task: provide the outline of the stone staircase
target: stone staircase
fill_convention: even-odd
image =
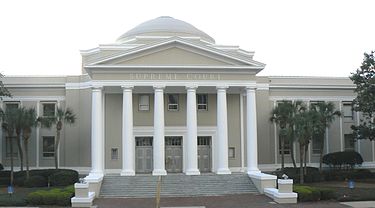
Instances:
[[[234,194],[253,193],[258,193],[256,188],[248,176],[242,173],[233,173],[235,174],[227,175],[205,174],[194,176],[189,176],[182,174],[170,174],[166,176],[162,176],[161,197],[176,197],[199,196],[214,196]],[[146,198],[155,197],[157,188],[158,178],[157,176],[144,175],[130,176],[108,175],[104,177],[101,189],[100,197],[113,197],[136,198]]]

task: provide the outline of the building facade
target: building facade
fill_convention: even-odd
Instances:
[[[111,173],[126,175],[144,174],[163,175],[170,173],[182,173],[193,175],[209,172],[228,175],[232,172],[259,172],[259,170],[273,170],[280,166],[280,151],[276,125],[270,121],[271,111],[281,100],[302,100],[309,104],[321,101],[332,101],[337,109],[343,112],[343,116],[335,120],[327,131],[324,148],[325,153],[352,149],[358,151],[365,160],[364,166],[375,167],[375,146],[373,141],[352,141],[350,125],[359,124],[360,114],[351,110],[351,102],[355,97],[353,84],[348,78],[328,77],[292,77],[256,76],[266,65],[253,59],[254,52],[243,50],[237,46],[221,45],[216,44],[213,38],[188,23],[169,17],[160,17],[141,24],[124,34],[113,44],[100,45],[95,48],[81,51],[82,57],[82,76],[8,76],[2,80],[12,94],[12,98],[3,98],[0,104],[3,109],[22,106],[35,108],[39,116],[53,115],[57,108],[70,108],[76,113],[78,118],[75,124],[64,126],[61,143],[58,152],[54,151],[55,130],[37,127],[33,130],[29,145],[30,167],[44,168],[53,167],[53,155],[58,154],[61,167],[72,168],[81,172],[100,175]],[[0,162],[9,166],[10,149],[4,133],[2,131]],[[311,143],[308,152],[308,165],[317,165],[319,160],[319,144]],[[290,154],[293,149],[297,158],[299,154],[296,144],[286,144],[286,163],[291,163]],[[18,159],[18,152],[14,147],[14,156]]]

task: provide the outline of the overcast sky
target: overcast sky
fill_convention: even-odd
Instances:
[[[242,49],[255,51],[254,59],[268,65],[259,75],[308,76],[348,76],[358,68],[363,58],[363,53],[375,50],[375,37],[374,16],[375,0],[369,0],[313,0],[309,1],[301,0],[260,0],[256,1],[248,0],[239,1],[199,0],[140,0],[122,1],[106,0],[101,1],[87,0],[60,1],[48,0],[0,0],[0,72],[6,75],[75,75],[80,74],[81,60],[79,50],[94,48],[99,44],[112,43],[121,35],[142,22],[161,16],[170,16],[190,23],[214,38],[217,44],[239,45]]]

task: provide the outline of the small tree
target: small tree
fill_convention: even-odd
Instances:
[[[375,61],[374,52],[373,50],[370,54],[364,53],[364,58],[362,64],[359,69],[356,70],[356,72],[351,74],[350,78],[356,86],[355,92],[357,93],[357,97],[353,100],[353,110],[362,112],[364,119],[361,119],[361,124],[358,126],[352,126],[353,132],[357,139],[364,139],[375,140],[375,124],[374,120],[375,104]]]
[[[15,138],[19,154],[20,164],[20,168],[22,172],[24,167],[23,162],[23,151],[21,143],[21,137],[23,125],[24,118],[24,114],[25,108],[23,107],[21,108],[16,108],[15,111],[14,120],[15,118],[15,128],[16,138]]]
[[[24,134],[22,134],[24,146],[25,159],[26,165],[26,178],[29,179],[29,166],[28,147],[28,142],[31,136],[32,128],[37,125],[37,117],[36,112],[34,108],[29,108],[31,109],[23,109],[23,113],[22,132]]]
[[[41,117],[37,119],[42,123],[42,125],[48,128],[51,128],[54,124],[56,128],[56,134],[55,147],[54,151],[55,151],[54,157],[55,161],[55,167],[57,170],[59,166],[58,161],[58,157],[57,152],[59,145],[61,137],[61,132],[64,123],[70,124],[74,124],[76,119],[76,116],[70,108],[68,108],[65,110],[61,108],[58,108],[56,114],[53,116],[45,117]]]

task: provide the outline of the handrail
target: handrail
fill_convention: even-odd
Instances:
[[[160,208],[160,198],[161,188],[162,176],[159,176],[158,179],[156,194],[156,208]]]

